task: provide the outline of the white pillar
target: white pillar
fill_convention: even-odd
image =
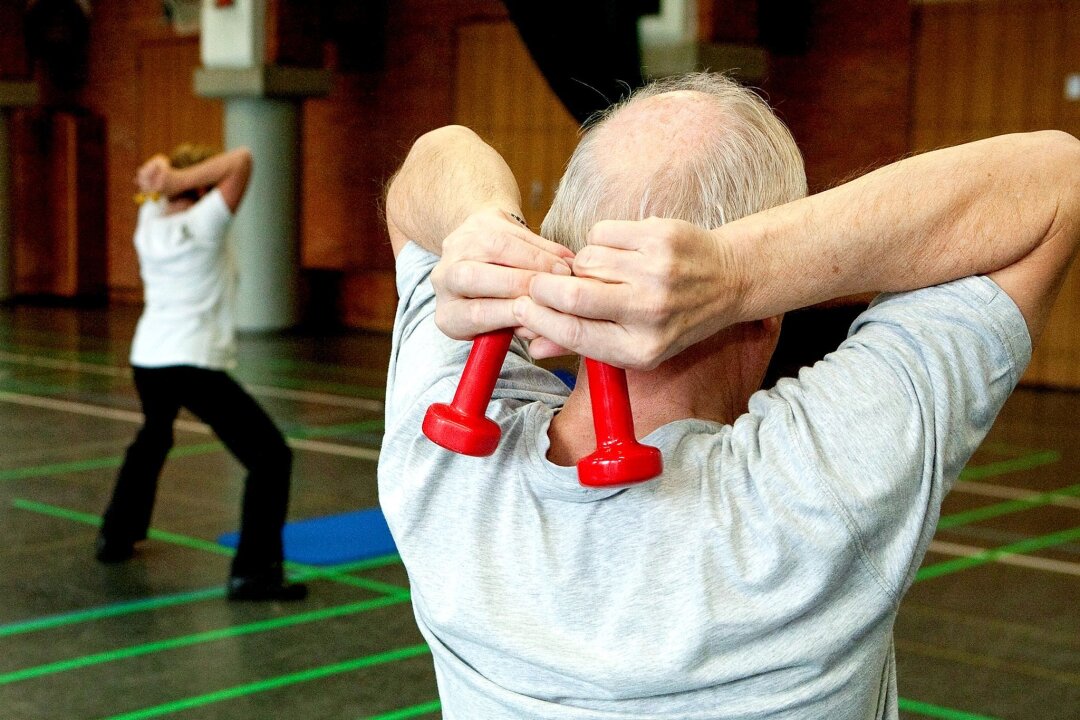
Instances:
[[[252,178],[231,229],[239,272],[237,327],[242,330],[270,330],[290,327],[298,321],[299,237],[300,108],[296,100],[259,97],[231,97],[225,99],[224,134],[226,147],[248,146],[254,158]]]
[[[299,320],[298,285],[300,274],[299,237],[301,110],[303,98],[327,94],[329,90],[329,73],[324,69],[286,68],[265,64],[267,0],[238,0],[227,7],[220,7],[212,0],[202,0],[200,48],[204,67],[195,72],[194,89],[199,96],[224,99],[224,139],[227,147],[247,146],[252,150],[254,173],[231,229],[239,273],[237,328],[243,330],[272,330],[290,327]]]
[[[14,241],[12,209],[13,205],[11,160],[12,156],[10,145],[10,112],[5,108],[0,107],[0,301],[11,298],[14,290],[14,274],[12,246]]]

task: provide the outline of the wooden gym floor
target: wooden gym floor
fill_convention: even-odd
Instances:
[[[433,718],[440,716],[430,657],[412,620],[405,571],[395,556],[334,568],[292,567],[294,577],[306,576],[311,595],[304,603],[229,604],[222,597],[230,554],[214,540],[237,525],[241,467],[191,418],[176,431],[176,447],[163,475],[152,536],[132,562],[102,567],[91,556],[96,526],[124,450],[139,423],[138,404],[125,363],[135,311],[20,307],[0,310],[0,530],[0,717],[4,720],[130,720],[167,716],[185,720],[295,718],[326,720]],[[1021,390],[1014,396],[943,509],[941,526],[917,582],[905,599],[896,627],[902,718],[1075,720],[1080,710],[1080,394]],[[379,335],[243,337],[238,376],[278,422],[296,449],[291,519],[299,519],[376,506],[375,466],[381,434],[381,401],[389,339]]]

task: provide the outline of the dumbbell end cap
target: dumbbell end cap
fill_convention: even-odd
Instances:
[[[499,442],[501,431],[497,424],[484,416],[477,417],[465,414],[450,404],[436,403],[429,407],[422,426],[423,433],[436,444],[450,451],[471,456],[487,456],[493,453]]]
[[[592,454],[577,462],[578,475],[580,484],[587,487],[605,488],[630,485],[647,481],[660,475],[663,469],[662,457],[658,448],[634,442],[616,442],[603,445]]]

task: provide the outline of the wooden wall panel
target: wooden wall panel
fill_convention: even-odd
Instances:
[[[176,37],[165,21],[161,3],[153,0],[97,0],[94,4],[89,53],[89,77],[79,96],[80,102],[92,112],[105,119],[105,177],[101,179],[105,187],[108,278],[110,298],[125,301],[140,302],[142,295],[132,241],[136,210],[132,199],[134,170],[145,157],[146,148],[143,139],[143,82],[139,65],[142,44],[156,39],[169,40]],[[178,68],[152,82],[153,89],[181,99],[183,90],[190,94],[191,76],[182,77]],[[176,89],[165,89],[165,83],[176,83]]]
[[[533,62],[513,25],[507,22],[495,23],[475,23],[462,26],[458,32],[458,60],[455,85],[455,122],[470,127],[502,154],[518,179],[525,217],[532,228],[538,228],[553,198],[555,189],[567,161],[577,142],[578,125],[551,90]]]
[[[30,79],[31,71],[23,33],[23,16],[26,4],[9,0],[2,0],[0,4],[0,80],[25,80]]]
[[[898,158],[909,151],[910,102],[911,10],[908,0],[883,0],[869,4],[860,0],[815,0],[808,30],[809,48],[805,53],[786,55],[770,53],[766,78],[762,86],[779,116],[788,124],[803,153],[811,192],[819,191]]]
[[[144,41],[140,46],[138,60],[141,116],[141,156],[145,158],[156,153],[167,153],[180,143],[189,142],[220,149],[223,142],[222,118],[223,104],[221,100],[197,97],[192,90],[192,77],[195,69],[200,66],[198,37],[185,37]]]
[[[1080,71],[1080,4],[1073,0],[988,0],[980,2],[929,3],[916,7],[912,149],[921,151],[1004,133],[1058,128],[1080,138],[1080,101],[1066,101],[1063,91],[1067,73]],[[1047,329],[1023,380],[1029,384],[1080,388],[1080,269],[1074,266],[1057,301]]]
[[[304,186],[301,257],[304,267],[321,270],[321,275],[341,273],[340,309],[343,321],[349,326],[385,330],[391,328],[395,306],[393,258],[380,209],[385,183],[403,159],[413,141],[422,133],[454,121],[458,26],[469,22],[506,21],[506,8],[495,0],[401,0],[389,3],[385,30],[386,46],[380,67],[347,73],[336,69],[336,57],[329,58],[334,74],[331,96],[304,103]]]
[[[104,296],[106,276],[104,195],[100,181],[104,168],[104,125],[101,118],[90,114],[59,111],[28,111],[17,115],[14,125],[14,144],[19,150],[14,161],[15,233],[13,240],[15,292],[24,295],[45,295],[86,300],[101,300]]]
[[[125,86],[107,85],[98,89],[103,109],[109,119],[109,160],[107,180],[109,294],[114,300],[141,301],[141,285],[136,254],[132,242],[136,211],[132,198],[135,191],[132,179],[139,164],[154,153],[168,152],[181,142],[194,142],[217,148],[222,146],[221,101],[198,98],[192,93],[192,75],[199,62],[199,42],[197,37],[175,37],[170,34],[152,33],[150,37],[128,43],[126,51],[131,54],[122,60],[126,74]],[[126,108],[129,115],[109,106],[112,101]]]

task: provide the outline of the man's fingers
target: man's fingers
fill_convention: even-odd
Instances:
[[[522,269],[565,275],[571,275],[570,258],[556,249],[568,250],[562,246],[535,235],[523,228],[515,228],[514,234],[504,233],[487,235],[484,241],[470,243],[471,252],[464,256],[468,259]]]
[[[629,285],[614,283],[607,283],[589,278],[566,277],[544,274],[535,274],[531,280],[527,294],[537,303],[562,313],[591,319],[620,320],[631,304],[632,298],[627,296],[631,291]]]
[[[572,263],[573,274],[578,277],[591,278],[609,283],[627,282],[640,272],[641,255],[637,252],[597,245],[587,245],[577,254]]]
[[[479,334],[518,325],[513,312],[513,300],[497,299],[457,299],[445,301],[440,300],[436,304],[435,323],[442,332],[452,338],[462,340],[472,339]]]
[[[573,354],[571,351],[546,338],[540,337],[533,340],[529,345],[529,354],[535,359],[545,359],[564,356]]]
[[[595,245],[626,250],[637,250],[641,248],[647,238],[653,235],[647,225],[648,221],[603,220],[596,223],[590,230],[587,236],[587,245]]]
[[[508,221],[485,218],[468,224],[446,238],[443,245],[443,255],[454,260],[470,260],[536,271],[567,275],[571,274],[570,265],[573,253],[563,246],[552,242],[532,233],[527,229]]]
[[[533,271],[473,261],[460,261],[448,265],[443,271],[438,285],[451,295],[466,298],[486,298],[509,299],[528,294],[531,280],[537,273]]]
[[[536,333],[554,346],[603,361],[610,361],[618,355],[616,341],[625,338],[618,326],[609,322],[588,320],[572,315],[568,315],[538,304],[527,297],[522,297],[513,301],[514,324],[523,326]],[[543,351],[545,344],[541,344],[539,349]]]
[[[526,229],[522,228],[525,232],[524,239],[531,244],[535,245],[539,249],[545,252],[568,261],[573,259],[574,253],[567,247],[559,243],[549,240]]]

